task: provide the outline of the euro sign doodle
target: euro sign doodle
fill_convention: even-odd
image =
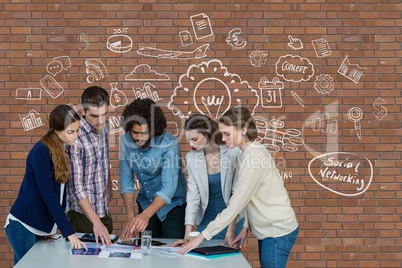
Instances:
[[[379,97],[378,97],[373,104],[373,106],[376,111],[373,113],[376,118],[376,119],[381,120],[387,115],[387,110],[383,105],[387,104],[386,103],[386,101]]]
[[[226,39],[227,44],[233,49],[235,50],[239,50],[244,48],[246,46],[247,42],[243,40],[244,41],[240,41],[237,36],[241,33],[241,29],[239,28],[235,28],[230,31],[227,38]]]

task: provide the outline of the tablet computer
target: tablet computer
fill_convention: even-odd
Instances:
[[[95,236],[96,235],[87,233],[81,236],[83,237],[80,237],[80,240],[86,242],[96,242],[95,240]],[[113,234],[109,234],[112,244],[114,242],[118,239],[118,236]],[[100,241],[100,239],[97,240]]]
[[[217,246],[202,247],[196,248],[190,251],[198,254],[207,255],[228,254],[226,253],[236,253],[240,252],[239,249],[224,246],[219,245]]]

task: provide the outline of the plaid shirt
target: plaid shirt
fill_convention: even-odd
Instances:
[[[67,211],[72,210],[84,214],[77,202],[87,197],[94,210],[100,218],[106,216],[108,211],[106,191],[108,181],[110,160],[109,157],[109,142],[108,138],[109,132],[108,126],[110,122],[106,122],[105,126],[99,135],[93,128],[83,117],[80,121],[80,128],[77,142],[72,146],[66,146],[66,152],[70,162],[70,176],[67,185]]]

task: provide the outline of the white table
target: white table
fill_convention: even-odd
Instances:
[[[186,255],[173,258],[155,255],[144,256],[140,259],[106,258],[100,258],[97,256],[90,256],[70,255],[69,250],[69,246],[63,238],[56,240],[40,241],[34,245],[24,257],[18,263],[14,268],[71,268],[90,268],[94,267],[99,268],[125,267],[162,268],[206,268],[221,268],[225,267],[236,268],[247,268],[251,267],[242,254],[234,256],[220,258],[211,260],[187,256]],[[220,241],[209,240],[204,242],[201,246],[207,246],[219,244]],[[154,239],[165,242],[169,245],[175,241],[174,239]]]

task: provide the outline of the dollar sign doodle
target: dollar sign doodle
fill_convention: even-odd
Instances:
[[[379,120],[382,120],[387,114],[387,109],[382,105],[386,104],[386,101],[379,97],[374,101],[373,106],[376,111],[373,113],[375,117]]]

